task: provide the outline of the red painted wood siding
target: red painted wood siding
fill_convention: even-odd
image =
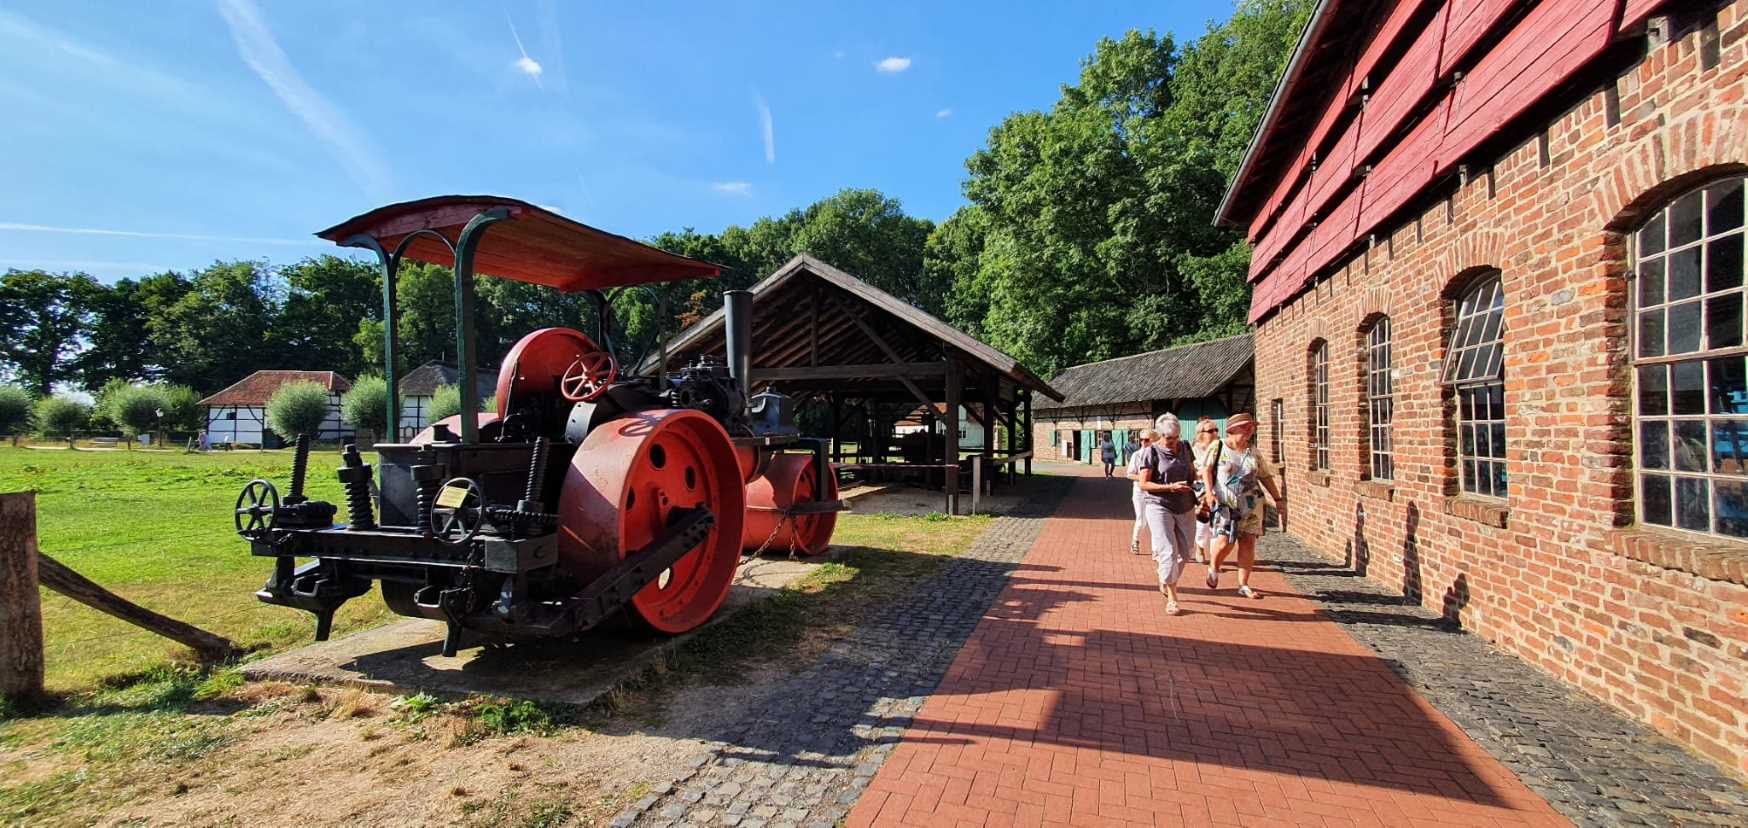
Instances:
[[[1440,9],[1379,86],[1362,113],[1362,127],[1358,148],[1359,158],[1368,159],[1384,145],[1389,136],[1396,133],[1406,117],[1433,92],[1446,19],[1449,6]]]
[[[1512,17],[1521,0],[1450,0],[1420,29],[1398,24],[1397,34],[1415,39],[1381,82],[1366,107],[1332,146],[1329,155],[1302,184],[1295,181],[1311,147],[1307,146],[1271,195],[1269,204],[1249,228],[1256,237],[1249,278],[1259,286],[1253,293],[1252,321],[1289,297],[1308,276],[1328,265],[1452,169],[1462,159],[1603,52],[1621,30],[1614,22],[1625,1],[1633,14],[1660,6],[1661,0],[1544,0],[1519,19]],[[1461,82],[1440,97],[1431,112],[1404,132],[1404,121],[1440,91],[1457,65],[1478,57]],[[1513,18],[1510,30],[1486,54],[1472,54],[1489,33]],[[1379,31],[1388,34],[1405,7],[1417,5],[1411,0],[1394,10]],[[1312,232],[1303,226],[1334,200],[1335,206]],[[1367,163],[1374,166],[1365,182],[1351,185],[1354,170]],[[1327,111],[1320,124],[1337,124],[1340,112]],[[1359,58],[1389,50],[1372,43]],[[1285,278],[1274,279],[1275,269],[1289,272]],[[1280,213],[1271,223],[1266,216],[1273,210]]]
[[[1450,14],[1446,29],[1445,43],[1439,65],[1439,74],[1441,78],[1449,75],[1457,64],[1465,59],[1486,33],[1490,31],[1508,14],[1522,4],[1522,0],[1452,0]]]
[[[1454,92],[1449,120],[1438,155],[1438,171],[1445,171],[1476,146],[1606,48],[1612,37],[1613,4],[1586,0],[1547,0],[1523,19],[1493,50],[1483,57]]]

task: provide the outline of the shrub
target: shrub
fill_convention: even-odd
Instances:
[[[28,391],[15,386],[0,386],[0,435],[17,435],[29,430],[34,402]]]
[[[315,382],[294,382],[281,386],[270,398],[267,405],[267,426],[284,440],[293,441],[299,434],[309,434],[313,440],[330,411],[330,395],[327,389]]]
[[[343,419],[356,428],[370,431],[380,440],[393,440],[387,424],[387,385],[383,377],[371,375],[359,378],[342,398],[341,409]]]
[[[149,433],[161,427],[161,419],[166,412],[167,402],[163,388],[155,386],[135,385],[119,389],[107,396],[99,410],[103,411],[111,421],[118,425],[130,439],[144,433]]]
[[[441,385],[435,390],[430,407],[430,421],[434,422],[461,413],[460,391],[458,386],[450,385]],[[490,410],[485,405],[489,398],[482,398],[480,411]]]
[[[65,437],[70,438],[87,424],[91,413],[91,406],[72,398],[61,396],[51,396],[38,401],[35,408],[35,422],[40,434],[44,436]]]
[[[190,432],[198,431],[205,426],[199,406],[200,394],[190,387],[180,385],[168,384],[160,386],[165,402],[164,412],[160,427],[171,431]]]

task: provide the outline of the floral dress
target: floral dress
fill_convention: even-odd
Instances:
[[[1237,535],[1259,536],[1263,534],[1264,504],[1262,482],[1275,480],[1276,472],[1271,463],[1252,446],[1242,451],[1223,446],[1215,470],[1215,497],[1217,505],[1212,521],[1214,532],[1235,541]]]

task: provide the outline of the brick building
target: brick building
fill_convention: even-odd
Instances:
[[[1219,221],[1249,228],[1259,404],[1266,431],[1285,436],[1291,534],[1404,591],[1558,678],[1637,717],[1739,775],[1748,773],[1748,379],[1743,322],[1744,173],[1748,168],[1748,0],[1728,4],[1617,0],[1323,2],[1318,5],[1220,211]]]
[[[1223,425],[1228,414],[1250,410],[1253,404],[1252,337],[1248,334],[1073,366],[1063,370],[1049,384],[1063,395],[1061,402],[1044,398],[1034,403],[1033,444],[1037,458],[1099,464],[1097,444],[1108,431],[1121,452],[1131,434],[1152,425],[1156,417],[1168,411],[1189,422],[1200,416],[1210,416]]]

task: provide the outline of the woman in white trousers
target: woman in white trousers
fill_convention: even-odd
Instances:
[[[1126,476],[1134,482],[1132,486],[1132,504],[1135,515],[1132,530],[1131,554],[1141,554],[1140,542],[1141,534],[1146,524],[1144,494],[1138,481],[1139,461],[1143,452],[1156,438],[1156,432],[1152,428],[1142,430],[1139,434],[1139,445],[1129,456],[1126,472]]]
[[[1157,436],[1152,446],[1142,452],[1137,482],[1144,494],[1144,512],[1151,536],[1153,557],[1157,565],[1159,588],[1167,599],[1166,614],[1175,616],[1179,611],[1176,586],[1193,548],[1194,516],[1196,500],[1191,486],[1196,475],[1193,455],[1187,442],[1180,438],[1181,427],[1176,417],[1168,412],[1156,421]]]

